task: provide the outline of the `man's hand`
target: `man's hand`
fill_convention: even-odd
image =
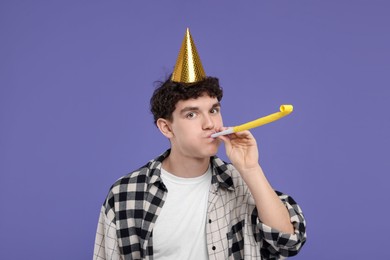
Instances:
[[[224,142],[227,156],[231,162],[236,168],[240,173],[244,173],[256,168],[259,167],[259,154],[256,140],[253,136],[249,131],[244,131],[235,133],[228,135],[216,137]]]

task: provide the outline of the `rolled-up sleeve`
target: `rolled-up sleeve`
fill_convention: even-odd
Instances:
[[[267,257],[275,257],[278,259],[281,257],[287,257],[296,255],[304,244],[306,240],[306,222],[304,217],[302,211],[297,203],[289,196],[284,194],[277,191],[277,194],[286,207],[288,211],[290,216],[290,220],[294,227],[294,234],[284,233],[278,230],[268,226],[259,220],[257,210],[255,209],[252,215],[252,220],[257,222],[256,227],[259,229],[255,232],[257,236],[256,240],[260,241],[263,240],[263,245],[261,250],[263,256]]]

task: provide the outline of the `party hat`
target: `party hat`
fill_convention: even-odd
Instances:
[[[185,36],[183,40],[172,76],[171,80],[175,82],[188,83],[194,83],[203,80],[206,76],[194,43],[192,37],[190,33],[189,28],[187,28]]]

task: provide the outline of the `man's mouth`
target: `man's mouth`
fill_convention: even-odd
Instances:
[[[211,136],[217,132],[215,131],[210,132],[207,136],[208,138],[212,138],[215,139]]]

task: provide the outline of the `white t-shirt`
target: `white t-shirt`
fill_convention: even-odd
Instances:
[[[190,259],[199,260],[208,259],[206,240],[206,224],[209,189],[211,184],[211,170],[210,166],[206,173],[201,176],[193,178],[184,178],[178,177],[169,173],[161,168],[161,177],[168,190],[167,197],[160,214],[157,219],[153,232],[153,250],[154,259],[161,260],[183,259],[190,260]]]

